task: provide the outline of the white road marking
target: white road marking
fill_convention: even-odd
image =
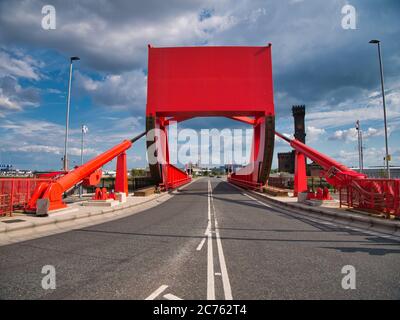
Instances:
[[[209,219],[207,227],[204,233],[204,234],[206,237],[202,239],[200,243],[196,249],[198,251],[200,251],[202,248],[205,242],[206,238],[211,231],[210,232],[211,226],[211,222]]]
[[[153,300],[158,296],[169,287],[167,285],[163,285],[161,286],[146,298],[145,300]]]
[[[233,300],[231,287],[227,270],[225,258],[223,251],[222,244],[218,228],[218,223],[215,214],[216,210],[215,212],[214,200],[212,194],[212,189],[211,187],[210,193],[212,204],[213,211],[214,213],[215,229],[217,245],[218,252],[222,279],[225,297],[226,300]]]
[[[207,300],[215,300],[215,292],[214,273],[214,269],[213,252],[212,243],[211,222],[211,216],[210,195],[210,182],[208,179],[208,197],[207,195],[208,203],[208,214],[209,224],[210,228],[208,234],[208,246],[207,267]]]
[[[178,297],[174,295],[169,293],[170,294],[164,294],[166,295],[162,296],[168,300],[183,300],[183,299]]]
[[[270,207],[269,205],[249,195],[245,193],[242,193],[242,194],[251,199],[264,206],[269,207]]]
[[[245,193],[243,193],[241,194],[255,201],[257,201],[257,199]]]
[[[198,251],[200,251],[202,248],[205,242],[206,238],[203,238],[202,240],[196,249]]]
[[[221,276],[221,273],[217,272],[214,274],[217,276]]]

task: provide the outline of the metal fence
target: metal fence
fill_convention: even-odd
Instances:
[[[155,182],[153,178],[146,176],[137,176],[133,177],[129,177],[128,182],[128,190],[130,193],[133,192],[138,189],[150,186],[155,185]],[[102,188],[105,187],[109,191],[114,190],[115,188],[115,178],[111,177],[113,178],[102,178],[100,183],[98,186]],[[95,187],[84,187],[84,192],[90,193],[94,193],[97,186],[93,186]]]
[[[294,189],[294,177],[289,176],[285,177],[276,177],[270,176],[267,184],[270,186],[283,189]],[[313,191],[314,193],[317,188],[322,188],[326,187],[329,189],[333,189],[333,187],[327,182],[325,178],[321,177],[309,176],[307,178],[307,183],[309,190]]]
[[[361,209],[365,209],[385,214],[386,215],[391,215],[400,216],[400,179],[359,179],[357,180],[353,180],[351,184],[345,187],[342,187],[339,191],[340,201],[340,205]]]
[[[0,216],[11,215],[14,210],[24,209],[34,190],[39,183],[44,182],[48,182],[52,180],[50,179],[24,178],[0,178]]]

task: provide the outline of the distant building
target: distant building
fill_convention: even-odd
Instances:
[[[294,118],[294,137],[301,142],[305,143],[306,132],[305,131],[305,105],[296,105],[292,107],[292,114]],[[295,169],[295,150],[283,153],[278,153],[278,171],[283,172],[294,173]]]

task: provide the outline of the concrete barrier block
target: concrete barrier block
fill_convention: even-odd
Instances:
[[[127,200],[126,193],[122,192],[118,192],[120,193],[116,193],[116,200],[117,200],[121,203],[126,203]]]

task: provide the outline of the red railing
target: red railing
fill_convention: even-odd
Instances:
[[[339,189],[340,201],[340,205],[361,209],[365,209],[379,212],[388,215],[400,216],[400,179],[355,179],[349,185]]]
[[[229,176],[228,177],[228,182],[241,186],[248,189],[259,190],[262,188],[263,184],[258,182],[254,182],[251,174],[247,175],[238,175],[234,173]]]
[[[0,216],[10,215],[11,217],[13,211],[19,209],[24,209],[26,205],[37,185],[42,182],[48,182],[52,179],[25,178],[0,178]]]
[[[190,182],[191,181],[191,177],[185,172],[176,167],[171,164],[166,164],[162,166],[163,181],[167,181],[167,185],[165,185],[165,183],[160,184],[161,188],[166,189],[173,189]]]

